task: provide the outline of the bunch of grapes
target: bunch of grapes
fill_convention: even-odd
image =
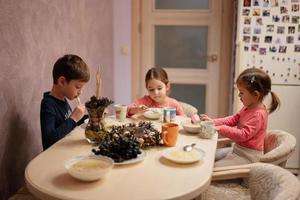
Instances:
[[[116,162],[122,162],[130,159],[137,158],[138,154],[141,154],[140,148],[140,144],[139,143],[133,135],[129,134],[123,134],[113,133],[115,134],[110,134],[97,149],[92,149],[92,152],[97,155],[101,154],[101,155],[110,157],[111,158]]]

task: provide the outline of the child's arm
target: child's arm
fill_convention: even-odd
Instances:
[[[249,120],[242,125],[244,126],[239,128],[235,127],[231,127],[226,125],[221,125],[216,127],[216,128],[218,131],[218,133],[233,140],[237,142],[241,142],[246,141],[250,139],[258,133],[264,122],[263,117],[260,113],[257,113],[252,116],[252,117],[248,119]]]
[[[140,105],[138,106],[129,106],[128,109],[128,116],[131,116],[135,114],[145,112],[148,107],[144,105]]]
[[[236,114],[222,118],[213,119],[215,125],[217,126],[222,125],[226,125],[232,127],[236,126],[239,121],[240,117],[240,115],[241,114],[237,113]]]
[[[82,104],[78,105],[77,105],[72,113],[70,117],[72,119],[77,123],[83,116],[85,111],[85,106]]]
[[[240,118],[240,116],[238,112],[237,114],[230,116],[224,118],[212,119],[208,116],[205,114],[200,114],[200,120],[204,121],[206,120],[210,121],[212,120],[216,126],[224,125],[231,126],[236,126]]]
[[[178,103],[176,107],[176,115],[182,116],[186,116],[181,105]]]
[[[85,115],[76,123],[77,125],[78,126],[79,126],[84,123],[85,120],[89,118],[89,116],[87,114]]]
[[[143,96],[145,97],[136,100],[135,102],[128,106],[128,111],[127,115],[130,116],[131,116],[138,113],[145,112],[148,107],[147,105],[149,104],[149,103],[146,96]]]
[[[46,105],[42,105],[41,112],[40,121],[41,119],[41,126],[43,145],[44,149],[48,148],[50,146],[62,138],[76,127],[76,123],[73,119],[69,118],[65,120],[63,118],[61,119],[57,119],[57,114],[53,109],[49,108],[50,107]],[[62,122],[58,125],[55,123],[60,123],[58,122]]]

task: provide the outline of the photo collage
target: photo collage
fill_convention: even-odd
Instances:
[[[240,7],[242,8],[239,14],[239,26],[240,40],[243,44],[242,50],[248,57],[247,67],[258,67],[263,69],[267,72],[271,70],[266,68],[264,65],[271,66],[275,63],[281,62],[281,67],[283,62],[287,63],[284,72],[276,70],[271,72],[271,76],[278,76],[282,78],[278,81],[287,83],[291,80],[300,84],[300,0],[242,0]]]

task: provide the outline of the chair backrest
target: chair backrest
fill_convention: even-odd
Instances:
[[[179,102],[182,107],[184,112],[187,117],[190,117],[197,113],[198,113],[197,107],[196,109],[194,106],[193,106],[187,103],[183,102]]]
[[[260,200],[297,200],[300,196],[300,183],[297,177],[287,170],[278,166],[273,165],[264,163],[264,164],[255,165],[250,168],[249,180],[249,184],[251,199]]]
[[[270,132],[269,130],[265,138],[264,145],[264,152],[265,154],[261,157],[260,162],[270,163],[283,166],[282,165],[282,163],[286,163],[287,159],[291,156],[294,151],[296,147],[296,138],[292,135],[284,131],[278,130],[271,130]]]

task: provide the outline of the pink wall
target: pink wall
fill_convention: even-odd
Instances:
[[[28,162],[42,150],[41,145],[39,118],[40,103],[43,92],[49,90],[52,84],[51,71],[55,60],[64,54],[71,53],[80,55],[91,68],[92,79],[85,87],[82,97],[83,103],[95,92],[95,77],[96,67],[101,64],[104,76],[104,95],[113,98],[113,81],[112,14],[112,0],[53,0],[49,1],[41,0],[0,0],[0,6],[0,121],[0,132],[1,136],[0,145],[0,199],[5,199],[23,185],[23,179],[24,169]]]
[[[131,0],[114,0],[113,3],[113,48],[114,64],[114,99],[116,103],[129,104],[132,102],[131,95],[131,34]],[[122,48],[128,50],[128,52],[122,52]]]

